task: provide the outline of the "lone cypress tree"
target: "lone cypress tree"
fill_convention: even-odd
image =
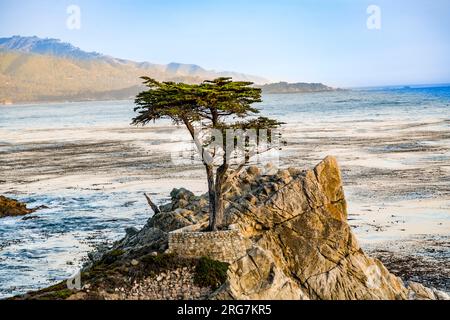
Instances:
[[[236,164],[235,174],[239,172],[244,166],[248,164],[252,155],[252,147],[248,136],[240,139],[236,135],[230,136],[230,131],[235,132],[241,130],[254,129],[257,134],[263,129],[270,130],[280,125],[280,122],[264,117],[255,117],[260,111],[251,105],[261,101],[261,89],[252,87],[253,83],[234,81],[229,78],[222,77],[211,81],[207,80],[199,84],[190,84],[170,82],[159,82],[148,77],[141,77],[148,89],[138,94],[135,101],[136,106],[134,111],[140,113],[131,122],[135,125],[145,125],[152,121],[164,118],[170,119],[176,124],[183,124],[189,132],[199,152],[207,175],[210,215],[209,229],[213,231],[221,227],[224,215],[224,186],[230,177],[229,172],[231,168],[232,160],[231,152],[239,143],[243,148],[243,160]],[[207,129],[213,129],[221,134],[214,136],[214,144],[211,144],[213,138],[200,139],[198,132]],[[200,130],[196,129],[200,124]]]

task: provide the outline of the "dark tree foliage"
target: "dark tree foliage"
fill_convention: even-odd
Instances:
[[[145,125],[160,119],[170,119],[176,124],[181,124],[185,125],[196,145],[206,170],[208,185],[210,216],[210,230],[216,230],[221,227],[223,221],[224,207],[223,198],[224,192],[223,187],[229,176],[231,162],[230,155],[224,150],[220,153],[217,147],[208,148],[209,139],[200,140],[195,128],[200,126],[201,130],[214,129],[221,131],[224,146],[227,138],[228,129],[240,130],[256,129],[258,133],[262,129],[272,129],[278,127],[281,123],[275,120],[264,117],[257,117],[259,110],[251,105],[261,102],[261,89],[253,87],[251,82],[234,81],[230,78],[218,78],[214,80],[207,80],[199,84],[190,84],[170,82],[160,82],[147,77],[141,77],[148,89],[138,94],[135,100],[137,116],[133,119],[132,124],[137,125]],[[245,140],[242,144],[246,147],[244,159],[238,166],[235,172],[239,172],[250,160],[251,156],[249,140]]]

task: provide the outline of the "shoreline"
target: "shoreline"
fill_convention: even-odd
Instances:
[[[230,189],[225,196],[230,202],[225,231],[201,232],[208,219],[207,193],[199,197],[185,189],[172,190],[169,202],[157,208],[158,214],[149,219],[142,229],[129,228],[120,240],[89,254],[89,260],[80,271],[82,282],[78,288],[67,288],[64,282],[11,298],[18,299],[96,300],[159,299],[167,300],[188,299],[296,299],[412,299],[449,300],[446,273],[438,273],[436,266],[448,267],[448,259],[434,259],[441,265],[409,255],[403,249],[405,242],[395,243],[400,251],[396,254],[392,253],[393,246],[388,244],[384,250],[375,245],[372,251],[362,250],[347,223],[347,212],[339,167],[334,157],[327,157],[312,170],[306,172],[293,168],[266,175],[254,166],[232,180]],[[220,280],[205,281],[205,274],[218,274],[198,267],[203,262],[211,268],[220,268]],[[435,248],[441,250],[446,241],[439,243],[432,239]],[[332,285],[336,282],[345,283],[345,287]],[[360,290],[346,290],[346,285]],[[280,210],[284,205],[293,210]],[[381,262],[374,260],[369,256],[380,258]],[[282,258],[274,259],[274,252]],[[269,270],[268,280],[263,275]],[[309,236],[306,240],[301,229]],[[309,247],[304,241],[314,243]],[[257,285],[258,280],[266,285]],[[298,250],[303,253],[299,259]],[[380,263],[386,263],[387,269]],[[267,187],[276,184],[274,188]]]
[[[130,127],[126,121],[133,104],[128,103],[110,109],[119,112],[113,122],[107,126],[108,117],[101,122],[83,123],[48,122],[39,123],[35,120],[28,126],[15,127],[14,122],[0,127],[0,169],[5,173],[0,179],[0,194],[18,198],[35,206],[44,205],[50,207],[32,215],[38,218],[27,221],[9,218],[0,222],[0,262],[5,264],[0,274],[6,290],[14,286],[20,287],[10,275],[10,268],[15,268],[22,282],[34,286],[39,284],[35,277],[46,283],[71,275],[88,251],[106,240],[112,241],[123,236],[125,227],[142,226],[151,214],[142,192],[149,192],[159,205],[166,200],[173,187],[185,187],[199,194],[207,190],[201,163],[177,163],[170,155],[187,135],[183,129],[163,124],[142,128]],[[392,117],[389,113],[380,117],[345,115],[341,117],[319,117],[313,114],[291,119],[282,135],[289,144],[283,148],[279,166],[309,168],[328,154],[336,155],[341,166],[349,209],[349,222],[362,246],[367,247],[372,243],[418,236],[418,234],[447,236],[442,246],[447,246],[450,227],[450,165],[450,131],[448,119],[443,115],[428,113],[426,118],[415,114]],[[84,112],[90,108],[87,102],[81,109],[73,111],[84,121]],[[43,261],[47,258],[51,260],[52,270]],[[74,265],[68,265],[68,257],[73,257]],[[53,106],[45,111],[51,113],[57,107]],[[426,242],[410,248],[422,248]]]

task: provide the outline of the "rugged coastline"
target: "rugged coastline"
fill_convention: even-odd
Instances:
[[[206,191],[201,164],[172,157],[174,146],[179,146],[185,135],[183,129],[160,125],[150,128],[132,128],[125,120],[132,104],[99,102],[94,104],[78,104],[6,108],[0,132],[2,137],[0,163],[3,174],[0,180],[0,194],[27,203],[30,208],[43,205],[50,207],[23,217],[0,218],[0,261],[5,265],[0,271],[0,297],[4,298],[45,287],[70,276],[82,265],[88,253],[96,246],[123,238],[125,227],[134,226],[141,229],[152,214],[143,196],[144,191],[159,205],[166,203],[173,187],[184,187],[199,195]],[[305,169],[314,166],[328,153],[337,155],[341,167],[349,209],[348,222],[365,252],[380,259],[395,275],[449,292],[449,226],[448,120],[443,119],[444,112],[418,111],[405,116],[402,107],[394,112],[383,107],[385,115],[350,113],[342,108],[342,100],[358,101],[371,93],[365,92],[305,95],[300,101],[293,95],[267,96],[267,113],[277,112],[276,107],[289,108],[290,103],[299,105],[300,110],[306,110],[311,100],[333,97],[334,101],[325,116],[320,111],[303,114],[301,118],[296,114],[281,119],[288,123],[282,132],[288,143],[280,153],[279,168],[298,167]],[[88,112],[89,124],[77,117]],[[103,117],[107,109],[115,112],[108,118]],[[52,115],[60,116],[59,112],[68,115],[57,121]],[[19,115],[26,118],[26,125],[19,123]],[[97,110],[93,116],[89,110]]]
[[[367,256],[360,247],[347,222],[347,205],[344,194],[340,170],[334,157],[327,157],[312,170],[302,170],[290,168],[269,176],[254,166],[230,182],[226,211],[228,231],[204,232],[208,220],[206,196],[197,196],[185,189],[175,189],[171,194],[171,202],[159,207],[161,212],[153,216],[141,230],[129,228],[126,236],[111,247],[89,255],[90,261],[81,272],[82,287],[77,290],[67,290],[65,283],[17,298],[34,299],[60,298],[67,299],[279,299],[450,299],[446,293],[414,282],[404,283],[401,279],[390,273],[380,261]],[[233,237],[237,244],[218,251],[214,246],[202,245],[206,238],[214,238],[217,244]],[[237,251],[237,255],[225,255],[230,258],[225,261],[223,250]],[[174,244],[185,246],[186,250],[175,249]],[[195,236],[200,242],[192,243]],[[215,275],[212,279],[204,275]]]

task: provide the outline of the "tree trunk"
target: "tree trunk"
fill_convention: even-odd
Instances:
[[[216,231],[223,225],[224,211],[224,205],[223,194],[221,190],[220,191],[216,191],[215,198],[215,215],[210,227],[211,231]]]
[[[224,164],[218,168],[216,173],[215,190],[215,198],[214,202],[215,208],[212,217],[210,217],[210,230],[215,231],[219,229],[223,225],[224,213],[223,185],[224,185],[226,173],[228,169],[228,164]]]
[[[215,206],[215,194],[216,196],[214,178],[213,166],[211,165],[205,165],[207,177],[208,185],[209,208],[209,224],[210,230],[212,225],[212,221],[214,221],[216,207]]]
[[[202,161],[205,166],[207,178],[208,186],[209,210],[209,229],[212,231],[213,221],[215,221],[216,211],[216,207],[215,203],[216,197],[214,175],[213,164],[213,160],[211,156],[205,150],[200,142],[195,135],[195,131],[193,125],[187,118],[183,119],[184,123],[188,130],[202,158]]]

